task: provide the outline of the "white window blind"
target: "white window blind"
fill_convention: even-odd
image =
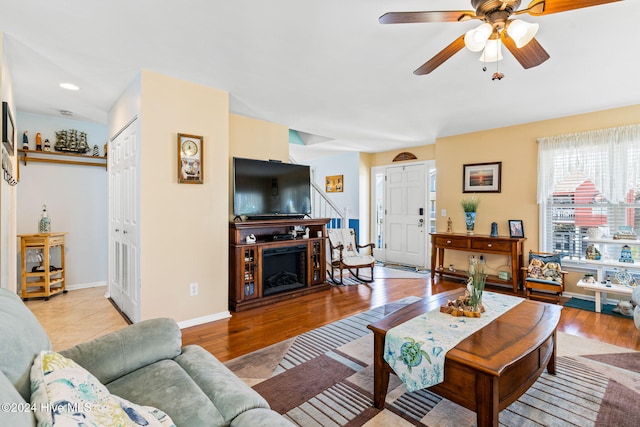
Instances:
[[[622,226],[631,226],[637,232],[640,228],[640,125],[627,126],[538,139],[538,202],[541,206],[540,228],[541,232],[541,250],[563,253],[570,259],[584,258],[587,243],[585,239],[588,228],[603,227],[611,237]]]

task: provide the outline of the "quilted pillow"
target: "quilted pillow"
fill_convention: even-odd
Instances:
[[[142,425],[160,427],[175,426],[168,415],[155,408],[137,405],[117,396],[111,394],[105,386],[99,382],[97,378],[72,360],[52,351],[42,351],[35,359],[31,369],[31,403],[34,408],[39,427],[68,426],[88,427],[93,426],[138,426]]]

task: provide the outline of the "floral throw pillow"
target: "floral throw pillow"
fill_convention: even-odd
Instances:
[[[68,426],[84,427],[133,426],[175,427],[169,416],[156,408],[137,405],[110,393],[106,387],[93,375],[72,360],[52,351],[42,351],[35,359],[31,369],[31,404],[34,409],[39,427]]]

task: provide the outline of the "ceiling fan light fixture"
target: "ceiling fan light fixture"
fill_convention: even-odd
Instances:
[[[491,24],[487,23],[484,23],[476,28],[469,30],[465,35],[464,41],[467,48],[472,51],[475,52],[481,51],[485,46],[489,37],[493,33],[493,28]]]
[[[482,62],[496,62],[502,60],[503,58],[500,44],[498,39],[489,39],[486,43],[484,50],[479,60]]]
[[[529,23],[522,20],[516,19],[508,22],[507,30],[507,34],[513,39],[515,43],[517,48],[521,48],[530,42],[535,36],[539,28],[539,24],[535,23]]]

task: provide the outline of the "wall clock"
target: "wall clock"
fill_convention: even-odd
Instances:
[[[178,159],[178,183],[186,183],[203,184],[203,136],[178,133],[177,141]]]

